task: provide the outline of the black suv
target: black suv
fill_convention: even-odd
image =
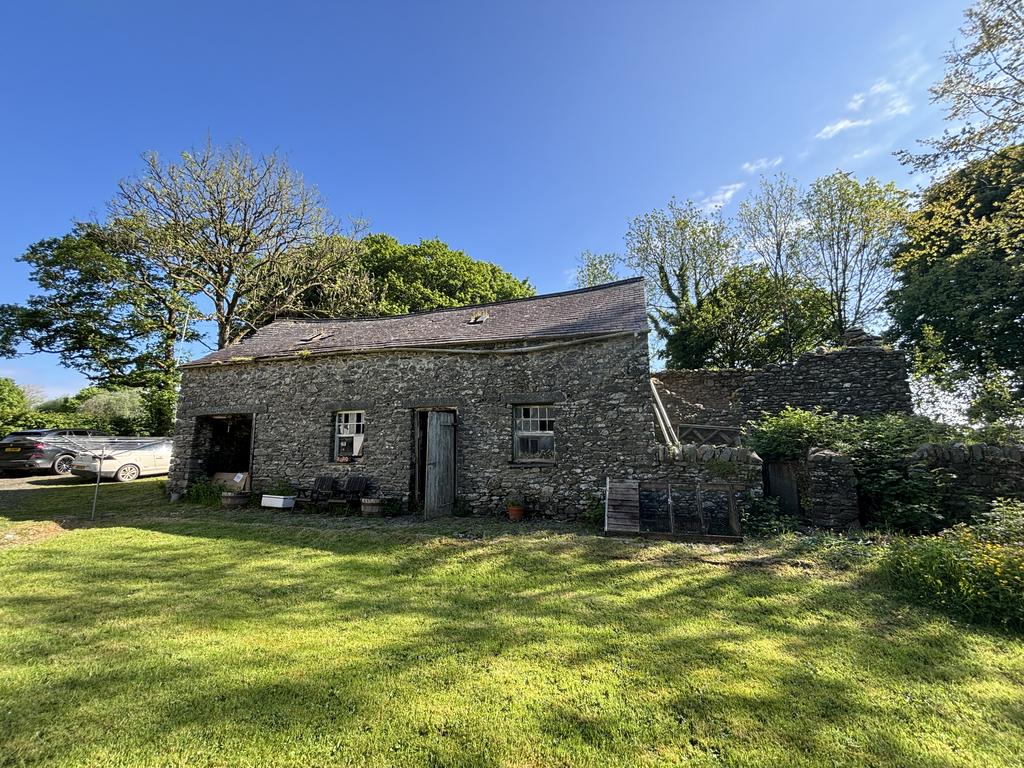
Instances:
[[[75,455],[74,445],[77,439],[89,437],[106,436],[106,433],[93,430],[73,429],[40,429],[13,432],[5,436],[0,442],[0,472],[12,470],[47,470],[59,475],[69,475]]]

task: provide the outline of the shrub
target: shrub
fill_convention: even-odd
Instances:
[[[949,442],[967,437],[968,433],[921,416],[895,414],[866,418],[845,417],[788,407],[775,416],[768,416],[749,425],[750,443],[767,460],[791,460],[803,458],[811,447],[829,448],[850,456],[858,479],[859,502],[865,523],[876,527],[915,533],[936,531],[955,523],[968,520],[978,507],[978,500],[957,488],[951,471],[911,461],[911,456],[921,444]]]
[[[803,459],[811,447],[833,447],[840,439],[842,428],[842,420],[834,414],[823,414],[820,409],[804,410],[788,406],[776,415],[767,415],[749,425],[749,443],[765,459],[785,461]]]
[[[106,425],[114,433],[128,435],[139,435],[148,433],[149,415],[143,395],[140,389],[122,389],[120,390],[99,392],[82,401],[79,408],[80,413],[91,416],[99,423]]]
[[[883,562],[883,571],[892,584],[927,602],[974,620],[1001,624],[1019,629],[1024,627],[1024,503],[998,499],[974,525],[960,524],[936,536],[898,539],[892,543]]]
[[[206,506],[219,507],[221,502],[221,498],[224,488],[212,482],[212,479],[204,477],[192,483],[189,487],[184,497],[186,502],[199,505]]]
[[[293,496],[297,493],[294,485],[288,481],[283,479],[278,479],[263,489],[263,493],[268,495],[285,496]]]
[[[605,515],[605,503],[603,494],[599,493],[592,493],[585,499],[579,519],[582,522],[603,527]]]
[[[743,512],[741,518],[743,535],[756,538],[775,536],[795,530],[798,522],[795,517],[782,514],[777,498],[754,498]]]

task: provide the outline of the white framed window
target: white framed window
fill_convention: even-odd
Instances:
[[[335,413],[334,424],[334,453],[335,461],[343,462],[362,455],[365,435],[365,411],[340,411]]]
[[[516,462],[554,462],[556,457],[555,448],[555,407],[551,405],[516,405],[514,411],[513,457]]]

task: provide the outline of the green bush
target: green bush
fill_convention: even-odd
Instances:
[[[956,487],[952,473],[946,468],[931,468],[923,463],[911,461],[911,456],[923,443],[944,443],[973,438],[972,433],[919,416],[896,414],[866,418],[846,417],[787,407],[777,415],[765,417],[749,425],[749,443],[765,460],[796,460],[804,457],[809,449],[815,447],[832,449],[851,457],[858,480],[859,502],[865,522],[876,527],[915,533],[932,532],[969,519],[979,507],[979,500]]]
[[[795,517],[782,514],[777,498],[756,498],[751,501],[747,509],[741,513],[742,529],[744,536],[756,538],[769,537],[783,534],[795,530],[799,521]]]
[[[221,502],[221,496],[224,491],[223,487],[212,482],[211,478],[200,478],[189,486],[184,498],[186,502],[204,506],[219,507]]]
[[[883,571],[892,584],[925,601],[973,620],[1001,624],[1018,629],[1024,628],[1024,502],[999,500],[972,526],[960,524],[936,536],[898,539],[891,544],[883,563]]]
[[[296,495],[296,488],[292,483],[284,479],[278,479],[263,489],[263,493],[268,495],[285,496],[292,496]]]
[[[832,447],[839,442],[842,434],[843,421],[834,414],[824,414],[819,409],[809,410],[787,407],[775,415],[767,415],[756,421],[750,423],[748,430],[748,443],[763,459],[786,461],[803,459],[811,447]]]

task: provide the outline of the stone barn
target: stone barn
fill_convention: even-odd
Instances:
[[[538,515],[569,519],[600,512],[604,497],[621,503],[624,513],[609,509],[608,529],[737,534],[742,507],[761,494],[768,478],[760,458],[741,444],[745,421],[789,404],[860,415],[911,410],[905,358],[866,337],[841,350],[805,355],[796,362],[753,371],[666,371],[651,377],[644,286],[639,277],[585,289],[490,304],[371,319],[274,321],[243,341],[184,365],[168,490],[180,494],[194,481],[220,473],[249,473],[256,492],[282,481],[304,490],[326,476],[340,489],[351,475],[367,483],[365,495],[386,499],[402,509],[429,515],[498,513],[513,496]]]
[[[316,477],[358,474],[369,480],[368,494],[396,501],[404,508],[446,515],[457,505],[477,513],[497,512],[508,496],[521,496],[533,510],[551,516],[574,517],[604,489],[605,477],[656,475],[665,446],[658,434],[650,378],[644,291],[640,278],[585,289],[491,304],[372,319],[275,321],[237,344],[184,365],[169,489],[181,493],[193,480],[220,472],[249,472],[256,491],[280,480],[308,489]]]

